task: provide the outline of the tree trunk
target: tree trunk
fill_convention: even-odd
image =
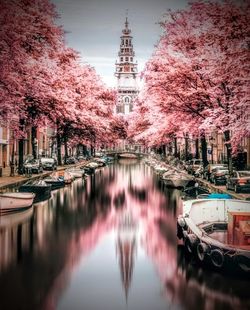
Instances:
[[[91,156],[95,156],[95,148],[92,144],[91,147]]]
[[[10,175],[11,177],[15,175],[15,149],[14,151],[15,147],[15,143],[14,134],[12,136],[13,141],[12,146],[11,156],[10,165]]]
[[[65,135],[64,140],[64,152],[65,150],[64,164],[66,164],[66,161],[69,156],[68,153],[68,151],[67,138]]]
[[[23,174],[24,164],[24,140],[22,137],[20,140],[19,138],[18,147],[19,152],[18,167],[18,172],[19,174]]]
[[[177,159],[178,155],[178,148],[177,143],[177,139],[175,136],[174,141],[174,157],[176,157]]]
[[[189,140],[188,135],[185,135],[185,161],[189,160],[189,150],[188,152],[189,147],[188,138]]]
[[[61,148],[61,138],[59,133],[57,132],[56,136],[57,142],[57,157],[58,165],[61,166],[62,164]]]
[[[22,137],[20,140],[19,138],[18,145],[18,172],[19,174],[23,174],[24,166],[24,140]],[[20,130],[23,131],[24,129],[24,120],[22,119],[20,119]]]
[[[166,150],[165,145],[162,145],[162,153],[165,158],[166,156]]]
[[[197,137],[195,140],[195,159],[199,159],[200,158],[199,147],[199,140]]]
[[[233,171],[232,158],[232,152],[231,143],[229,143],[230,139],[230,134],[229,130],[228,130],[224,132],[224,134],[226,145],[225,143],[227,151],[228,168],[230,175]]]
[[[37,128],[36,126],[32,126],[31,131],[31,138],[32,150],[32,154],[34,159],[37,159]]]
[[[202,133],[201,136],[200,141],[201,139],[201,145],[202,155],[203,167],[205,168],[209,163],[207,157],[207,146],[206,137],[204,133]]]

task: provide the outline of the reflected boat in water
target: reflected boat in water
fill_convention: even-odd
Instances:
[[[9,213],[0,216],[0,228],[2,229],[6,229],[6,228],[18,225],[30,219],[33,213],[33,207],[31,207],[31,208],[17,212],[13,213]]]
[[[207,310],[227,307],[245,309],[249,308],[250,299],[246,291],[242,292],[236,288],[247,287],[246,282],[238,281],[221,275],[220,280],[213,271],[207,273],[177,251],[176,216],[179,212],[180,191],[167,188],[153,172],[151,168],[133,160],[124,160],[116,162],[108,167],[98,169],[84,181],[79,178],[70,185],[53,192],[50,200],[35,204],[33,214],[28,220],[8,228],[1,228],[0,275],[0,309],[23,309],[28,310],[39,309],[48,310],[59,309],[113,309],[117,310],[128,309],[161,310],[170,309],[196,309],[197,305]]]
[[[185,309],[197,309],[197,300],[199,300],[199,309],[236,309],[247,310],[250,306],[250,298],[246,289],[249,285],[249,281],[246,279],[239,279],[230,277],[226,278],[223,274],[216,273],[210,270],[204,270],[198,265],[193,263],[193,261],[187,258],[183,247],[179,245],[178,252],[178,265],[173,277],[165,277],[165,295],[171,298],[173,302],[185,305]]]

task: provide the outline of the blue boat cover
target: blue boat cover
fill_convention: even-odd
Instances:
[[[213,193],[209,194],[206,198],[213,199],[232,199],[232,196],[230,194],[222,193]]]

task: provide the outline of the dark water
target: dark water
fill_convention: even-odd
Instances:
[[[103,168],[86,180],[77,180],[70,186],[53,192],[51,200],[36,205],[31,209],[4,219],[0,217],[0,309],[62,309],[110,310],[131,309],[135,310],[186,309],[250,309],[249,281],[224,277],[211,271],[205,271],[185,259],[181,246],[177,246],[176,233],[176,216],[179,208],[180,194],[178,190],[168,190],[157,180],[150,168],[139,162],[131,160],[124,160],[111,166]]]

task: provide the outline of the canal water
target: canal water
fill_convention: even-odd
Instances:
[[[186,259],[181,245],[178,245],[176,237],[176,217],[179,211],[181,191],[165,189],[151,169],[140,161],[129,159],[123,159],[107,167],[102,168],[85,180],[76,180],[69,186],[53,192],[50,200],[33,205],[32,209],[0,219],[0,310],[19,309],[101,310],[116,310],[125,309],[140,310],[183,309],[250,309],[249,280],[226,277],[212,271],[202,269]]]

